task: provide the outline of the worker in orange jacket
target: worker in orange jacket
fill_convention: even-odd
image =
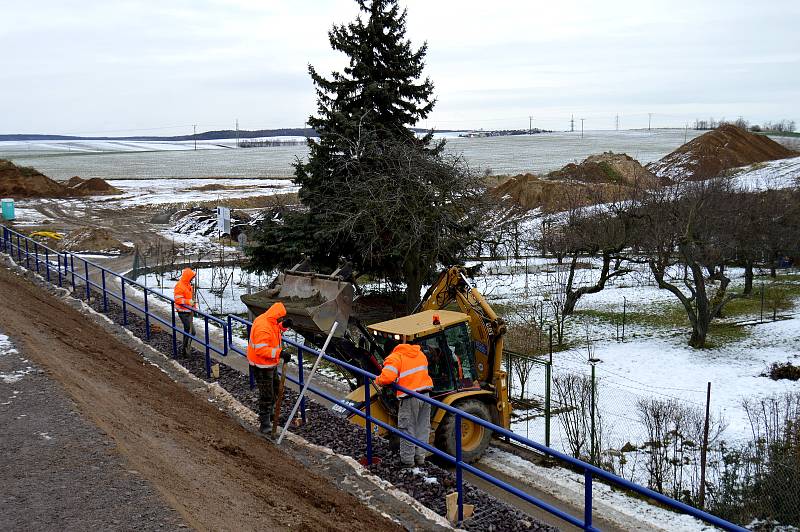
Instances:
[[[194,312],[197,308],[193,298],[193,289],[191,284],[196,275],[194,271],[187,267],[182,272],[180,279],[174,288],[174,295],[175,307],[181,322],[182,322],[184,331],[182,343],[181,354],[187,357],[191,344],[191,337],[188,335],[195,335],[196,333],[193,322]]]
[[[396,382],[400,386],[427,396],[434,385],[428,371],[428,360],[419,345],[405,344],[399,344],[392,351],[389,356],[385,359],[382,371],[375,381],[379,386],[386,386]],[[430,435],[430,421],[431,405],[398,389],[396,393],[399,400],[398,419],[398,428],[419,440],[428,443]],[[426,452],[423,448],[417,446],[402,438],[400,444],[400,457],[403,467],[410,467],[423,464]]]
[[[247,352],[247,357],[259,391],[259,409],[260,433],[270,435],[275,402],[278,389],[278,377],[276,369],[280,359],[288,363],[290,359],[289,351],[282,351],[281,345],[282,335],[292,325],[291,320],[285,319],[286,310],[282,302],[276,302],[265,312],[256,317],[252,324]]]

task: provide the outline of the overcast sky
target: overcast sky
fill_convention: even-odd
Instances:
[[[442,129],[479,128],[527,128],[531,114],[537,127],[568,129],[570,116],[586,119],[586,129],[614,129],[617,114],[622,128],[646,127],[650,112],[654,127],[682,126],[698,117],[743,117],[755,122],[786,118],[800,121],[800,0],[736,1],[535,1],[407,0],[409,36],[416,45],[428,40],[427,74],[435,84],[438,104],[423,127]],[[310,62],[323,73],[344,65],[344,58],[330,49],[326,34],[332,24],[353,20],[358,9],[352,0],[172,0],[150,1],[37,0],[28,2],[3,0],[0,47],[0,133],[129,134],[186,134],[198,123],[198,130],[233,128],[238,117],[241,129],[301,127],[315,108],[313,87],[306,69]]]

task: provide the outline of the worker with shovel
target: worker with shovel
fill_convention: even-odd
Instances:
[[[192,282],[196,275],[194,271],[187,267],[182,272],[180,279],[174,288],[174,296],[175,306],[183,326],[184,333],[182,343],[181,354],[187,357],[191,344],[191,335],[196,334],[193,322],[194,312],[197,308],[193,299],[193,293]]]
[[[272,431],[272,423],[276,397],[278,393],[278,377],[276,369],[280,359],[284,361],[284,365],[290,361],[290,355],[288,351],[282,351],[281,344],[281,335],[292,325],[291,320],[285,319],[286,310],[282,302],[276,302],[267,311],[255,318],[252,325],[247,352],[248,361],[253,372],[259,392],[259,409],[260,433],[269,436]]]

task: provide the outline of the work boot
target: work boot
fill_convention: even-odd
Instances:
[[[421,466],[425,464],[425,457],[423,456],[415,456],[415,463],[417,466]]]
[[[271,423],[263,421],[260,424],[259,432],[262,434],[269,435],[272,431],[272,427]]]

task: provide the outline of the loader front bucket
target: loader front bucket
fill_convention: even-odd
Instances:
[[[354,295],[354,286],[340,278],[306,272],[287,271],[278,275],[273,287],[256,293],[241,296],[242,300],[254,315],[259,315],[277,301],[282,302],[286,308],[287,318],[291,318],[294,324],[292,328],[302,334],[325,334],[329,332],[334,322],[340,323],[334,336],[341,337],[347,329],[347,325],[351,313]]]

